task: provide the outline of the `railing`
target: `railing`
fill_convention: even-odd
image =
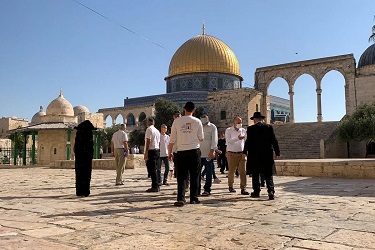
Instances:
[[[14,148],[0,148],[0,165],[3,164],[15,165],[14,164]],[[32,160],[32,150],[31,148],[27,148],[25,153],[26,155],[26,165],[33,165]],[[20,150],[16,150],[16,165],[23,165],[23,152]],[[37,159],[37,153],[35,150],[35,159]]]

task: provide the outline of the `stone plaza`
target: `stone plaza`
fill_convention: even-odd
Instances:
[[[239,194],[239,179],[235,179],[236,194],[228,192],[225,175],[217,174],[223,182],[213,185],[212,195],[208,197],[200,197],[201,204],[193,205],[188,204],[180,208],[174,207],[176,184],[176,180],[172,178],[170,186],[162,186],[159,193],[146,193],[145,190],[151,186],[145,168],[125,169],[125,186],[114,186],[115,170],[94,169],[92,174],[91,195],[85,198],[75,197],[74,169],[55,169],[41,166],[23,167],[0,165],[0,181],[2,185],[0,192],[0,249],[52,249],[67,250],[92,249],[284,249],[375,249],[375,179],[361,179],[314,177],[275,176],[276,192],[276,199],[269,202],[266,190],[262,190],[261,198],[255,199]],[[251,190],[251,182],[248,177],[248,189]]]

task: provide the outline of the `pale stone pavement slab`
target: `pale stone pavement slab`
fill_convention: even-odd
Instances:
[[[92,170],[91,196],[84,198],[75,197],[74,169],[53,169],[40,167],[20,168],[0,168],[0,249],[54,249],[71,250],[88,249],[92,250],[131,249],[203,249],[300,249],[341,249],[346,250],[375,249],[375,180],[275,176],[276,197],[275,201],[269,201],[266,190],[262,190],[261,197],[256,200],[239,194],[239,178],[235,179],[236,194],[229,193],[225,175],[217,174],[223,183],[213,184],[212,196],[199,198],[203,204],[193,205],[188,204],[180,208],[172,206],[177,196],[172,194],[176,189],[176,182],[174,178],[169,186],[162,186],[160,193],[146,193],[145,190],[150,187],[150,181],[147,177],[146,168],[130,169],[125,171],[125,186],[114,186],[115,170]],[[248,178],[249,192],[252,181]]]

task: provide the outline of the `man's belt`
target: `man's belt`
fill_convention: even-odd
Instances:
[[[242,151],[238,152],[228,151],[226,152],[237,154],[242,154],[243,152]]]

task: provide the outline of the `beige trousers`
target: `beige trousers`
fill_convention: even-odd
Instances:
[[[126,163],[126,158],[124,155],[124,149],[122,148],[115,148],[114,151],[115,160],[116,170],[116,184],[123,182],[122,175],[123,175]]]
[[[240,187],[241,189],[245,189],[247,185],[246,168],[245,169],[246,161],[246,160],[242,158],[242,154],[240,153],[234,153],[228,152],[226,153],[228,164],[228,185],[229,187],[233,187],[234,181],[234,176],[236,168],[238,167],[238,169],[240,177]]]

